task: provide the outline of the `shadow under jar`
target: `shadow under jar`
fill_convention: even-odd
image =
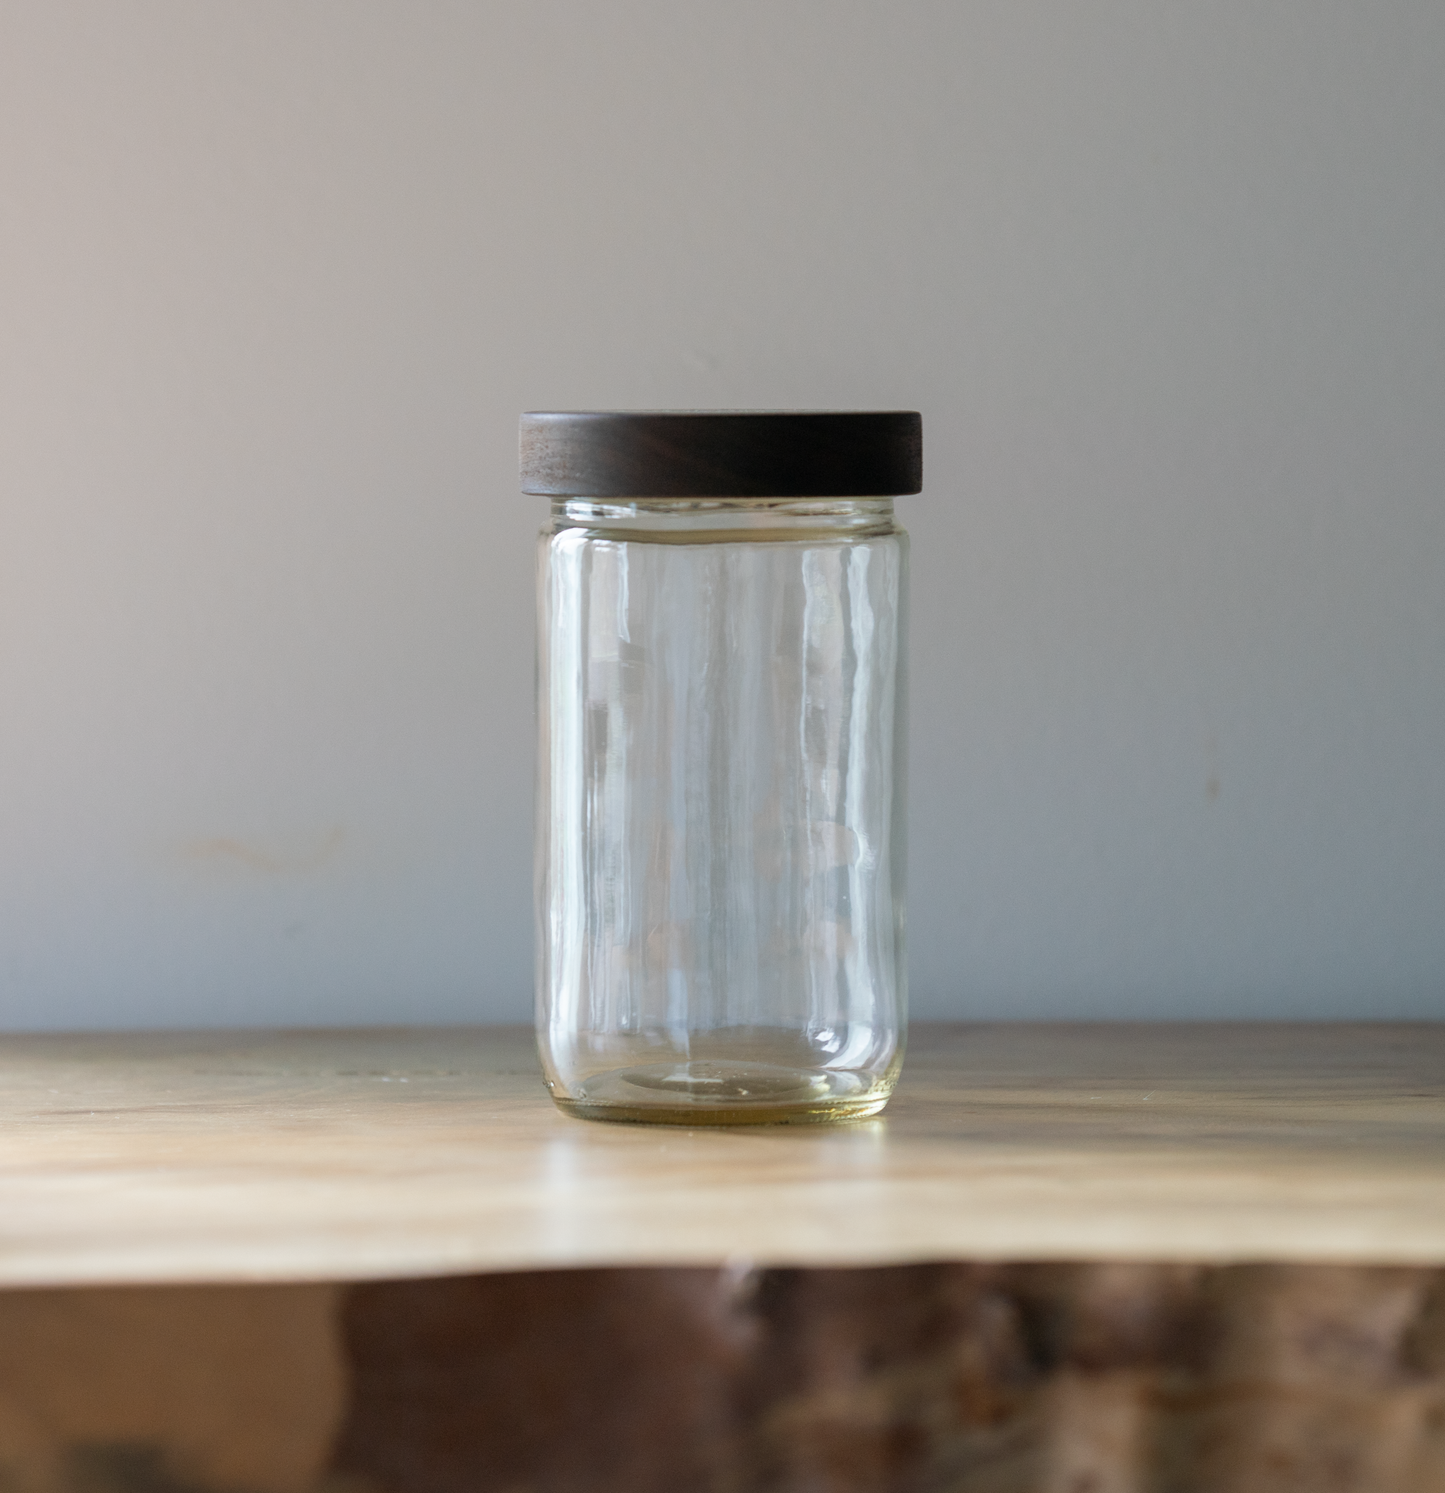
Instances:
[[[537,1031],[547,1086],[561,1109],[588,1118],[697,1124],[832,1120],[876,1114],[888,1100],[902,1063],[906,994],[904,915],[907,535],[894,523],[893,495],[920,490],[920,419],[915,413],[705,413],[573,412],[522,417],[523,489],[553,497],[539,552],[539,756],[536,845]]]

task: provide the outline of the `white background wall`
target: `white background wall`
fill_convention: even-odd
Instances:
[[[542,505],[515,492],[515,415],[527,407],[917,407],[924,411],[927,493],[905,505],[915,542],[913,976],[919,1015],[1445,1016],[1445,7],[1436,0],[946,0],[507,3],[7,0],[0,4],[0,1025],[19,1027],[525,1019],[530,989],[531,547]]]

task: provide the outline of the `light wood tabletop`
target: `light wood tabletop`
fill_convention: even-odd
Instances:
[[[855,1265],[957,1260],[1126,1260],[1445,1263],[1445,1023],[1359,1025],[914,1025],[902,1085],[882,1118],[837,1126],[691,1130],[591,1123],[562,1116],[544,1094],[528,1031],[507,1028],[6,1037],[0,1049],[0,1285],[341,1280],[597,1265]]]

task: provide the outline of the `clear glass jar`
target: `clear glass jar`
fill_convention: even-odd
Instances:
[[[895,524],[891,497],[593,497],[556,495],[539,551],[539,769],[537,814],[537,1023],[545,1081],[559,1107],[585,1117],[697,1124],[835,1119],[876,1113],[887,1102],[901,1067],[905,1019],[904,896],[907,536]]]

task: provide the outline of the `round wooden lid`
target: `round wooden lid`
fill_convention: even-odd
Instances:
[[[559,496],[632,497],[815,497],[882,496],[917,493],[921,487],[921,416],[911,411],[578,411],[523,413],[520,424],[521,486],[526,493]]]

